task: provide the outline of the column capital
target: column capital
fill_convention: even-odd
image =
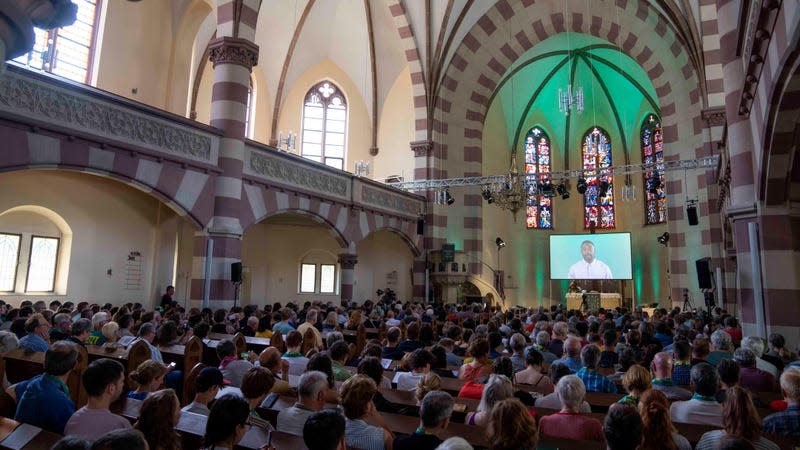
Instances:
[[[353,270],[358,261],[357,254],[343,253],[338,255],[338,261],[340,265],[342,270]]]
[[[720,126],[725,125],[726,121],[726,112],[724,106],[719,106],[705,109],[701,111],[701,117],[706,123],[707,127]]]
[[[215,68],[220,64],[233,64],[242,66],[250,70],[257,65],[259,51],[259,47],[250,41],[245,39],[229,37],[220,37],[212,40],[209,44],[210,56],[210,60]]]
[[[430,156],[433,148],[433,142],[430,140],[419,140],[410,142],[411,149],[414,153],[415,157],[425,157]]]

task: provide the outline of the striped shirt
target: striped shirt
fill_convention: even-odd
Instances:
[[[346,428],[345,432],[346,438],[346,446],[353,447],[363,450],[384,450],[383,430],[382,428],[369,425],[363,420],[346,418]]]
[[[726,432],[723,430],[715,430],[704,433],[696,445],[695,450],[713,450],[719,447],[719,444],[722,438],[726,436]],[[750,442],[756,450],[780,450],[776,444],[763,437],[759,437],[759,439],[755,441],[750,441]]]

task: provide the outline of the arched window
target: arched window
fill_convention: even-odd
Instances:
[[[311,88],[306,95],[303,112],[303,124],[301,153],[303,157],[340,169],[344,168],[346,133],[347,109],[346,100],[340,89],[329,81],[323,81]]]
[[[337,277],[337,266],[336,259],[331,255],[326,252],[320,251],[311,251],[302,258],[300,265],[298,288],[298,294],[336,294],[338,290]]]
[[[77,19],[74,24],[66,27],[49,30],[34,29],[35,33],[35,43],[33,48],[30,52],[13,60],[33,68],[48,72],[82,83],[91,84],[92,67],[97,38],[97,28],[102,4],[102,0],[71,0],[78,6]]]
[[[645,219],[647,224],[657,224],[666,222],[667,212],[666,195],[664,190],[665,179],[663,170],[648,170],[644,174]],[[642,159],[643,163],[648,164],[655,163],[660,165],[656,167],[664,167],[659,164],[664,163],[662,133],[660,119],[651,113],[645,119],[641,128],[641,137]]]
[[[612,165],[612,145],[607,133],[598,127],[593,127],[584,136],[582,146],[582,167],[587,186],[584,196],[584,210],[585,228],[591,228],[593,223],[595,228],[615,228],[615,217],[613,191],[613,177],[602,170],[608,168]]]
[[[525,175],[537,174],[536,180],[528,180],[528,193],[526,213],[526,229],[552,229],[552,198],[541,195],[536,195],[536,190],[537,183],[550,182],[551,162],[551,155],[550,142],[546,133],[539,127],[534,127],[527,133],[525,141]]]

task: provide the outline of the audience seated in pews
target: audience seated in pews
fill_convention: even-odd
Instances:
[[[133,427],[138,430],[144,435],[150,449],[154,450],[161,449],[165,450],[172,449],[181,450],[181,438],[176,429],[181,414],[180,403],[174,389],[164,389],[150,394],[141,404],[138,421]]]
[[[48,332],[50,341],[53,342],[60,340],[67,340],[71,336],[71,332],[72,319],[67,313],[59,313],[54,315],[53,320],[53,325]]]
[[[627,394],[622,397],[618,402],[619,403],[633,406],[637,406],[640,398],[643,393],[651,388],[651,382],[650,373],[643,367],[637,364],[630,367],[626,373],[622,378],[622,384]]]
[[[423,348],[420,348],[413,351],[410,358],[411,364],[411,372],[398,372],[395,377],[395,380],[398,390],[411,391],[415,389],[418,382],[426,376],[430,372],[432,363],[434,361],[434,357],[431,352]]]
[[[326,354],[316,354],[311,357],[305,371],[316,370],[326,374],[329,386],[326,395],[326,400],[331,403],[339,403],[339,400],[334,378],[331,358]]]
[[[492,374],[489,377],[484,389],[479,403],[475,411],[467,414],[466,423],[470,425],[476,425],[484,428],[488,424],[491,412],[496,403],[502,400],[513,397],[513,390],[511,381],[506,376],[502,375]]]
[[[67,340],[86,348],[86,342],[91,332],[91,320],[84,318],[80,318],[72,323],[71,328],[71,336]]]
[[[749,393],[741,387],[734,386],[728,389],[723,407],[722,419],[723,429],[707,432],[701,437],[694,450],[713,450],[717,448],[720,440],[728,435],[747,440],[758,450],[780,450],[776,444],[761,436],[761,420],[756,411]]]
[[[282,356],[282,358],[289,362],[289,375],[301,375],[305,370],[305,368],[309,361],[309,359],[301,353],[303,338],[300,332],[296,330],[292,330],[287,334],[286,341],[286,351]]]
[[[669,408],[669,401],[663,392],[655,389],[649,389],[642,394],[638,407],[643,424],[643,440],[640,448],[650,450],[692,450],[692,447],[687,439],[679,434],[670,419]]]
[[[114,430],[131,428],[130,423],[124,418],[109,411],[109,406],[123,394],[125,377],[124,367],[117,361],[105,357],[91,362],[82,373],[82,382],[88,396],[87,405],[77,410],[66,423],[64,434],[69,435],[75,435],[90,441],[94,441]]]
[[[800,437],[800,368],[794,368],[790,366],[786,368],[780,378],[781,393],[788,405],[786,410],[772,414],[763,419],[763,431],[765,432],[789,436]]]
[[[463,364],[463,359],[454,353],[455,347],[455,341],[448,337],[440,340],[439,344],[444,348],[446,361],[445,362],[445,366],[449,366],[458,367]]]
[[[561,358],[563,356],[565,349],[565,343],[569,330],[567,323],[563,322],[556,322],[552,328],[552,337],[549,343],[549,349],[557,358]]]
[[[492,409],[487,429],[490,450],[502,450],[535,449],[538,441],[538,435],[535,420],[527,412],[525,407],[517,398],[510,398],[498,402]]]
[[[543,330],[535,333],[535,343],[526,349],[526,353],[528,353],[532,350],[536,350],[541,354],[544,361],[549,364],[553,363],[558,357],[550,351],[550,333]]]
[[[204,448],[210,448],[216,450],[233,450],[234,446],[243,438],[247,430],[247,421],[249,417],[249,408],[247,402],[242,398],[233,394],[229,394],[223,396],[215,401],[208,416],[204,438]]]
[[[688,400],[693,396],[691,392],[676,385],[672,378],[673,372],[673,360],[669,353],[663,352],[658,352],[655,356],[651,366],[652,384],[652,388],[662,392],[666,396],[668,400],[673,401],[677,400],[682,401]]]
[[[417,406],[419,406],[427,393],[435,391],[441,391],[442,385],[441,378],[435,373],[430,372],[418,381],[414,391],[414,396],[417,401]]]
[[[341,403],[345,415],[346,431],[346,443],[348,447],[353,447],[363,450],[376,450],[391,449],[394,436],[371,401],[377,390],[374,381],[369,377],[362,375],[357,375],[344,382],[340,389]]]
[[[755,352],[748,348],[742,347],[736,349],[733,354],[734,360],[740,367],[739,374],[739,385],[744,388],[756,392],[764,392],[777,391],[777,385],[776,378],[769,372],[763,370],[756,367],[756,360],[758,359]]]
[[[315,337],[314,346],[319,349],[323,349],[323,342],[320,331],[316,327],[317,321],[318,323],[319,311],[315,308],[311,308],[306,314],[305,318],[305,322],[299,325],[297,329],[301,334],[301,336],[305,336],[307,330],[311,330]]]
[[[46,352],[48,348],[49,331],[50,327],[43,315],[39,314],[33,314],[25,320],[24,329],[26,334],[19,340],[19,347],[30,352]]]
[[[583,381],[577,375],[566,375],[559,380],[556,388],[556,392],[561,403],[560,411],[554,414],[541,417],[539,423],[539,432],[543,435],[567,439],[603,441],[602,425],[598,420],[581,415],[580,408],[584,401],[586,391]]]
[[[571,335],[564,342],[563,357],[554,361],[553,364],[562,364],[568,367],[573,373],[577,373],[583,366],[581,358],[581,351],[582,349],[580,339]]]
[[[233,342],[228,339],[224,339],[217,342],[216,352],[219,358],[220,362],[219,368],[223,374],[223,378],[229,381],[231,386],[236,387],[240,387],[245,373],[250,370],[254,365],[248,360],[239,359],[236,353],[236,348]],[[247,355],[254,358],[255,355]]]
[[[271,391],[281,395],[293,394],[293,390],[288,382],[288,375],[289,365],[288,361],[282,359],[279,350],[271,346],[264,349],[259,356],[258,360],[260,366],[269,369],[275,376],[275,384]]]
[[[152,360],[146,360],[139,365],[136,370],[129,374],[129,378],[136,389],[127,393],[127,397],[139,400],[143,400],[151,393],[159,390],[164,382],[164,377],[168,371],[168,367],[158,361]]]
[[[442,442],[435,450],[474,450],[472,446],[465,439],[461,437],[455,436],[456,437],[451,437]]]
[[[391,381],[383,376],[383,368],[380,360],[374,357],[367,357],[362,359],[357,369],[358,374],[366,375],[374,381],[379,388],[387,389],[391,389]],[[386,399],[378,390],[373,398],[373,402],[376,408],[379,412],[383,412],[405,414],[408,410],[407,406],[396,404]],[[383,384],[388,382],[388,386]]]
[[[730,334],[721,329],[713,332],[710,337],[713,350],[708,355],[707,362],[712,365],[716,366],[721,359],[733,359],[733,354],[732,352],[734,348]]]
[[[308,450],[346,450],[347,446],[345,438],[345,418],[337,412],[332,410],[323,410],[311,415],[305,423],[303,427],[302,434],[304,442]]]
[[[643,422],[639,414],[635,408],[629,405],[617,404],[612,404],[603,422],[603,431],[606,444],[608,450],[637,450],[642,442],[643,430]]]
[[[780,370],[777,365],[765,359],[764,351],[765,351],[766,344],[765,340],[760,337],[752,336],[747,336],[741,340],[741,348],[745,348],[750,350],[754,353],[756,360],[755,367],[772,375],[776,381],[783,366],[782,362],[779,358],[772,360],[780,365]]]
[[[554,387],[552,382],[548,376],[542,373],[543,356],[538,350],[529,348],[525,357],[526,365],[525,369],[514,374],[514,384],[524,384],[532,386],[544,391],[552,391]]]
[[[329,355],[332,361],[332,368],[335,381],[344,381],[350,378],[351,374],[345,367],[345,363],[348,358],[350,350],[349,344],[344,341],[339,341],[334,343],[329,352]]]
[[[492,369],[491,362],[488,357],[489,351],[489,341],[480,337],[473,340],[468,349],[468,353],[473,359],[473,361],[465,364],[460,368],[458,378],[462,380],[476,382],[483,377],[492,373]]]
[[[66,341],[58,341],[50,345],[45,353],[44,364],[44,373],[9,387],[6,392],[13,398],[17,400],[17,406],[14,420],[36,426],[54,433],[63,434],[66,423],[75,411],[75,405],[70,397],[66,383],[70,373],[77,364],[78,352],[74,344]]]
[[[210,412],[208,405],[215,399],[218,393],[226,384],[221,371],[217,368],[211,367],[205,367],[199,373],[195,381],[195,396],[192,402],[181,409],[184,411],[208,416]]]
[[[616,330],[611,329],[604,331],[603,338],[603,348],[600,355],[600,360],[597,366],[604,369],[613,369],[618,362],[619,357],[618,354],[615,350],[616,345],[618,341],[618,336]]]
[[[427,393],[421,401],[419,411],[420,421],[420,425],[413,434],[395,438],[392,446],[393,450],[433,450],[443,441],[439,438],[438,434],[448,426],[454,405],[454,401],[451,395],[445,392],[435,390]]]
[[[86,345],[103,345],[107,339],[103,334],[102,329],[105,324],[109,322],[110,318],[107,312],[102,311],[94,314],[91,319],[92,326],[92,330],[89,336],[86,340]]]
[[[300,378],[297,390],[297,402],[291,407],[280,411],[277,417],[277,430],[291,434],[301,436],[303,435],[303,426],[307,419],[316,412],[321,410],[326,403],[325,394],[328,388],[327,378],[324,373],[316,371],[307,371]]]
[[[718,403],[715,397],[718,385],[718,377],[715,367],[707,363],[699,363],[691,369],[691,386],[695,393],[690,400],[673,402],[670,408],[670,415],[673,422],[684,423],[691,423],[715,426],[721,426],[722,405]]]
[[[92,443],[84,439],[80,438],[76,436],[66,436],[62,438],[51,447],[50,450],[90,450],[92,447]]]
[[[576,375],[582,380],[588,392],[617,393],[617,389],[614,383],[597,371],[597,366],[600,359],[600,350],[595,345],[586,345],[583,349],[579,351],[582,367],[576,371]],[[573,347],[576,339],[571,337],[567,339],[565,346],[568,355],[573,354]],[[571,363],[571,357],[567,355],[562,361]],[[571,370],[573,368],[566,364]]]

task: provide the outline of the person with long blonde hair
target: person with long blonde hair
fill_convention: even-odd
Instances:
[[[738,386],[732,386],[726,392],[726,398],[723,404],[723,413],[722,417],[723,429],[710,431],[702,435],[694,450],[715,450],[722,439],[731,436],[749,441],[756,450],[779,450],[778,446],[774,443],[761,436],[761,421],[748,391]]]
[[[532,450],[536,449],[538,438],[536,423],[520,400],[512,397],[501,401],[493,407],[488,426],[489,450]]]
[[[669,401],[663,392],[653,389],[649,389],[642,394],[638,407],[643,423],[643,441],[640,448],[651,450],[692,450],[691,446],[687,439],[679,434],[671,421],[669,411]]]

